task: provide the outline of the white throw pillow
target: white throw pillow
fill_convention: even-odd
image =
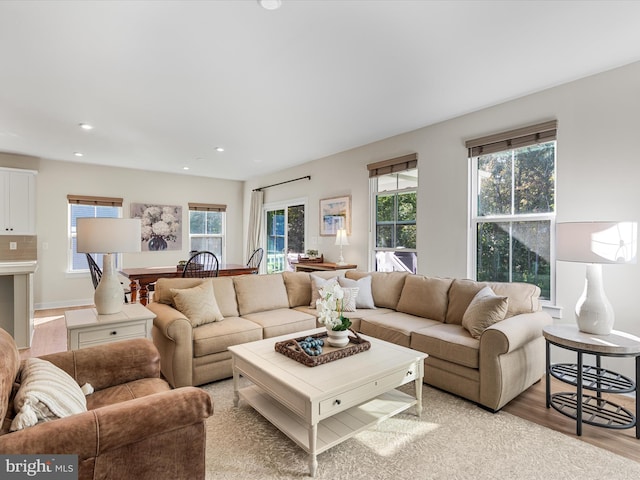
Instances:
[[[341,287],[350,288],[357,288],[359,289],[356,301],[356,308],[361,309],[374,309],[376,308],[372,294],[372,277],[368,275],[357,280],[349,279],[341,276],[338,280]]]
[[[10,426],[11,432],[35,425],[40,421],[49,421],[87,411],[85,393],[92,393],[94,389],[87,383],[81,388],[74,379],[64,371],[50,362],[37,358],[29,358],[23,362],[20,373],[20,387],[14,398],[14,407],[17,413]]]
[[[320,299],[320,295],[319,290],[323,288],[329,282],[333,283],[337,283],[339,277],[333,277],[329,279],[326,279],[310,273],[311,285],[311,299],[310,308],[316,308],[316,300]]]
[[[497,296],[489,286],[484,286],[474,297],[464,313],[462,321],[462,326],[467,329],[473,338],[479,339],[483,332],[489,327],[495,323],[504,319],[506,315],[508,307],[508,297]]]
[[[224,318],[218,306],[214,293],[213,284],[210,278],[197,286],[186,289],[170,289],[173,296],[173,302],[177,310],[184,314],[194,327],[204,324],[223,320]]]

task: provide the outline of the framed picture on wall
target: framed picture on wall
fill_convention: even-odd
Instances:
[[[142,222],[141,235],[141,251],[147,251],[182,250],[182,206],[175,206],[139,203],[131,203],[130,207],[131,218],[140,218]]]
[[[351,195],[335,197],[320,200],[320,236],[335,236],[339,229],[346,229],[348,236],[351,232]]]

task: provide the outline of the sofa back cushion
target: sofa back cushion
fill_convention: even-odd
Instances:
[[[487,282],[496,295],[501,296],[508,297],[509,301],[508,310],[505,319],[519,314],[536,312],[541,310],[540,298],[541,290],[538,286],[532,284],[520,282],[507,283],[505,282]]]
[[[244,315],[283,308],[289,308],[289,302],[285,285],[282,274],[276,274],[252,275],[246,275],[234,276],[233,278],[240,316]]]
[[[233,277],[229,276],[222,277],[215,277],[211,279],[213,284],[215,297],[220,311],[225,318],[230,317],[235,317],[239,316],[238,303],[236,298],[235,285],[234,287]]]
[[[374,302],[377,307],[396,309],[405,282],[405,278],[409,275],[407,272],[363,272],[352,270],[347,270],[344,277],[356,280],[368,275],[372,276],[372,291]]]
[[[519,314],[535,312],[540,310],[540,288],[532,284],[516,282],[511,283],[503,282],[480,282],[464,279],[454,279],[449,292],[449,303],[446,316],[446,323],[461,324],[465,311],[477,293],[485,286],[490,286],[494,293],[499,296],[508,297],[508,307],[505,319]]]
[[[294,308],[300,306],[309,306],[311,299],[311,285],[309,273],[305,272],[291,272],[285,271],[282,274],[286,289],[290,308]]]
[[[407,275],[396,310],[400,312],[406,313],[437,321],[444,322],[446,317],[448,301],[448,292],[452,283],[452,279],[426,277],[422,275]]]
[[[8,332],[0,328],[0,430],[2,430],[3,422],[9,408],[9,403],[16,378],[20,369],[20,359],[18,350],[14,340]]]
[[[162,303],[175,307],[173,296],[171,289],[188,289],[200,285],[204,280],[213,282],[214,293],[217,304],[223,317],[235,317],[239,316],[237,300],[232,277],[216,277],[207,279],[195,278],[159,278],[156,284],[153,296],[153,302]]]

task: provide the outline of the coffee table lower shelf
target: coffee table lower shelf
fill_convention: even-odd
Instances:
[[[416,398],[397,390],[390,390],[360,405],[355,406],[320,421],[318,425],[316,447],[314,454],[318,454],[375,425],[417,404]],[[307,453],[311,453],[309,445],[309,430],[303,419],[272,398],[259,387],[254,385],[239,390],[240,397],[298,445]]]

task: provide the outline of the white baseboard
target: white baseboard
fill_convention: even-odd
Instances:
[[[85,299],[69,300],[57,302],[52,302],[38,303],[34,305],[34,309],[37,310],[58,309],[62,308],[84,306],[92,306],[94,301],[93,297]]]

